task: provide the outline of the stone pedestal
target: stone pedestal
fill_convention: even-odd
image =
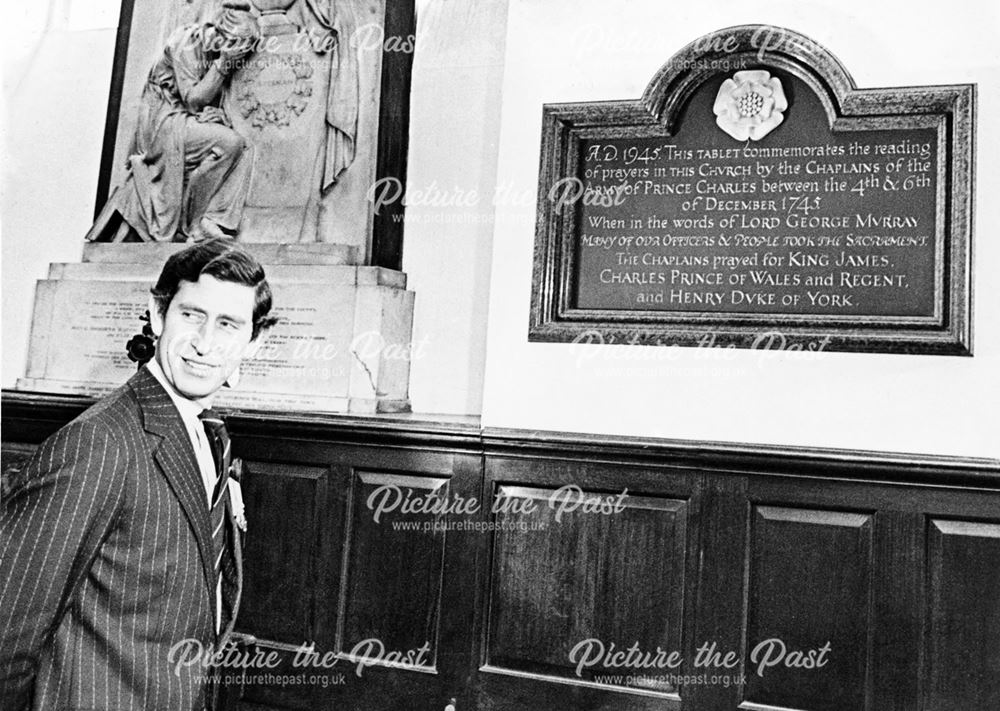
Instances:
[[[246,246],[263,264],[274,294],[275,314],[281,318],[255,359],[244,362],[238,388],[221,390],[216,401],[222,407],[271,410],[367,413],[409,411],[408,388],[414,294],[406,289],[406,274],[381,268],[351,265],[353,254],[341,245],[259,245]],[[173,244],[95,244],[86,245],[83,264],[51,264],[48,279],[38,281],[26,376],[18,381],[17,389],[72,394],[101,395],[124,383],[137,369],[124,350],[129,337],[140,332],[150,290],[168,253],[184,246]]]

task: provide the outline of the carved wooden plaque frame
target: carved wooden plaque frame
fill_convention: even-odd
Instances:
[[[751,25],[720,30],[696,40],[673,57],[656,73],[640,100],[544,105],[529,341],[698,346],[702,345],[797,349],[959,355],[972,355],[972,245],[975,85],[860,89],[832,53],[800,33],[771,26]],[[583,183],[583,168],[595,141],[671,141],[681,124],[687,106],[703,85],[739,70],[771,70],[815,95],[826,130],[836,137],[873,135],[879,131],[923,131],[931,140],[932,203],[920,207],[933,217],[933,236],[928,238],[926,276],[919,284],[926,308],[922,313],[808,313],[742,309],[638,309],[600,303],[601,297],[580,298],[593,285],[581,281],[581,237],[586,196],[567,210],[555,196],[559,185],[569,179]],[[732,146],[750,146],[750,140],[732,140]]]

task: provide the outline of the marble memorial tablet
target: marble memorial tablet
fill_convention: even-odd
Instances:
[[[242,362],[238,388],[220,390],[216,403],[223,407],[269,410],[370,413],[407,410],[413,292],[406,291],[404,274],[376,267],[275,265],[269,271],[279,321],[254,357]],[[150,285],[155,279],[155,270],[128,263],[92,262],[80,264],[53,264],[48,279],[38,281],[27,374],[18,381],[18,389],[100,397],[123,383],[136,371],[136,364],[128,359],[125,344],[136,332],[148,303]]]

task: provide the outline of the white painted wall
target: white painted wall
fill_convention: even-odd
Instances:
[[[48,262],[81,260],[82,241],[93,214],[117,22],[117,4],[111,0],[82,0],[79,7],[69,0],[52,0],[39,3],[7,3],[3,10],[2,64],[3,68],[2,157],[0,161],[0,229],[2,241],[2,385],[9,388],[24,371],[35,281],[46,276]]]
[[[416,295],[410,393],[415,412],[477,414],[481,411],[494,214],[492,201],[496,172],[507,0],[481,0],[457,3],[441,0],[418,3],[418,32],[412,89],[410,147],[403,268]]]
[[[728,26],[761,22],[790,28],[814,38],[838,56],[860,87],[969,83],[979,84],[976,238],[975,358],[958,358],[831,353],[812,355],[739,351],[725,355],[694,349],[527,343],[534,231],[534,203],[506,206],[494,240],[483,420],[485,426],[975,456],[1000,455],[996,416],[1000,393],[1000,242],[994,234],[1000,222],[1000,176],[995,159],[1000,153],[1000,23],[995,5],[987,3],[842,0],[664,3],[660,0],[635,0],[611,5],[603,0],[510,0],[498,183],[533,192],[538,176],[542,103],[638,98],[652,75],[674,52],[701,35]]]

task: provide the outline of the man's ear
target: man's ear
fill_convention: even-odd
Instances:
[[[157,338],[160,337],[163,331],[163,317],[161,313],[156,299],[151,295],[148,301],[148,309],[150,320],[150,326],[154,334]]]
[[[267,337],[268,329],[262,329],[255,338],[250,341],[245,347],[243,351],[242,359],[251,359],[255,357],[260,350]]]

